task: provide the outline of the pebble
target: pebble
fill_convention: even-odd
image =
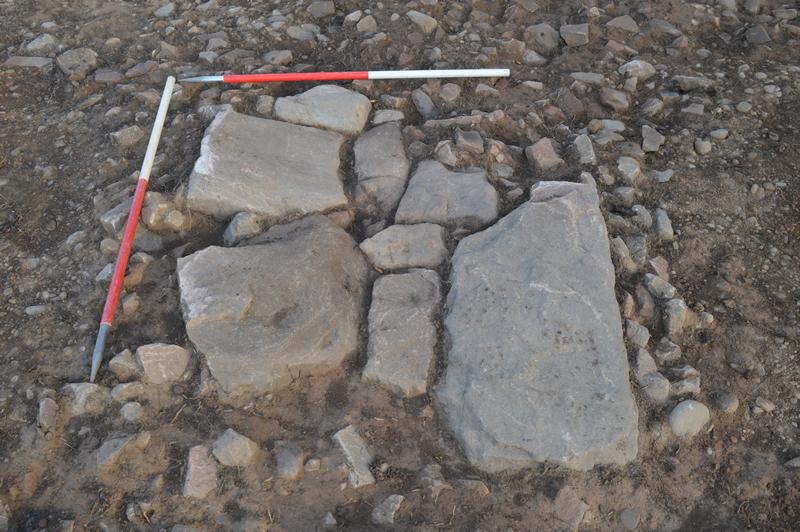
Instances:
[[[637,528],[640,520],[640,515],[638,511],[634,509],[626,508],[620,512],[619,518],[624,527],[629,530],[633,530]]]
[[[219,462],[223,465],[231,467],[243,467],[250,463],[253,457],[258,450],[258,445],[252,440],[230,428],[228,428],[222,436],[215,441],[213,448],[213,454]]]
[[[705,155],[711,152],[712,148],[712,144],[709,140],[697,139],[694,144],[694,148],[696,153],[700,155]]]
[[[759,396],[755,401],[756,406],[760,408],[765,412],[769,413],[775,411],[776,407],[774,403],[764,398]]]
[[[736,110],[741,113],[745,113],[749,112],[752,108],[752,104],[746,101],[743,101],[736,105]]]
[[[703,404],[693,400],[686,400],[675,407],[669,417],[668,423],[673,432],[678,436],[684,438],[690,438],[698,434],[702,428],[707,422],[710,416],[708,408]]]
[[[723,393],[717,398],[716,403],[717,408],[726,413],[731,414],[735,413],[738,409],[739,405],[739,401],[736,395],[732,393]]]
[[[728,130],[726,129],[717,129],[710,132],[710,136],[715,139],[719,140],[723,140],[727,138],[729,134]]]

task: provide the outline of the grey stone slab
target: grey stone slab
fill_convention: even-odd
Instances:
[[[136,359],[143,369],[149,384],[161,384],[179,379],[186,369],[190,358],[188,351],[180,346],[157,343],[139,347],[136,352]]]
[[[231,467],[243,467],[250,463],[254,455],[258,450],[258,446],[254,441],[230,428],[215,441],[212,452],[216,459],[222,464]]]
[[[433,358],[437,335],[433,320],[440,298],[440,279],[435,271],[418,269],[405,274],[386,275],[375,282],[369,316],[368,362],[361,377],[366,381],[374,381],[403,396],[412,397],[427,392],[428,371]]]
[[[297,124],[322,128],[348,135],[354,135],[360,133],[365,126],[372,108],[368,98],[360,94],[338,86],[328,85],[322,85],[313,88],[299,95],[280,98],[276,100],[274,109],[276,115],[279,119]]]
[[[444,261],[448,254],[444,241],[444,228],[435,224],[423,223],[408,225],[393,225],[361,243],[360,247],[374,265],[381,270],[389,270],[416,267],[433,269]]]
[[[33,68],[40,69],[48,66],[53,63],[53,59],[42,57],[11,56],[5,61],[4,65],[8,67],[21,68]]]
[[[283,386],[299,375],[315,375],[335,369],[357,347],[359,314],[365,294],[364,284],[368,269],[365,259],[350,236],[326,217],[320,215],[306,218],[290,224],[274,227],[250,242],[249,247],[229,248],[210,247],[178,261],[178,274],[183,312],[188,336],[205,359],[213,376],[227,393],[235,396],[253,393],[261,393]]]
[[[186,475],[183,490],[183,496],[189,498],[201,499],[205,498],[214,492],[217,488],[217,463],[210,455],[207,447],[200,445],[191,448],[188,454]]]
[[[347,201],[339,175],[339,152],[344,139],[338,134],[276,121],[247,116],[231,111],[218,113],[207,130],[201,145],[201,152],[190,178],[187,194],[187,204],[190,209],[221,218],[228,218],[239,212],[250,212],[276,218],[291,214],[309,214],[346,205]]]
[[[398,208],[395,218],[397,223],[424,223],[452,224],[475,226],[484,226],[497,219],[497,192],[488,182],[484,170],[463,173],[450,171],[437,161],[428,160],[420,163],[410,182]]]
[[[584,471],[598,464],[625,464],[637,454],[638,414],[628,378],[629,370],[614,286],[614,271],[609,254],[608,238],[594,188],[589,185],[546,181],[533,188],[532,201],[522,205],[492,227],[462,240],[453,256],[445,324],[452,340],[444,381],[437,394],[448,423],[474,466],[489,472],[520,469],[545,461]]]
[[[401,127],[395,122],[389,122],[369,130],[357,139],[354,147],[355,169],[359,182],[356,188],[356,202],[361,204],[367,202],[375,204],[386,213],[397,208],[404,192],[410,168],[410,164],[403,147]]]
[[[350,425],[345,428],[337,432],[332,438],[339,446],[346,458],[349,472],[348,479],[349,483],[352,488],[357,488],[373,484],[375,483],[375,479],[370,471],[370,466],[374,457],[369,451],[365,443],[354,426]]]
[[[586,45],[589,41],[589,26],[586,22],[582,24],[572,25],[564,25],[560,27],[559,32],[561,36],[568,46],[574,47]]]

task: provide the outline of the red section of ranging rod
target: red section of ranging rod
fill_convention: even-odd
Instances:
[[[369,79],[369,72],[365,71],[357,72],[326,72],[288,73],[264,74],[227,75],[223,76],[223,83],[275,82],[332,80],[365,80]]]

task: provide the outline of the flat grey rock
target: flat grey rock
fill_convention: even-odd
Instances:
[[[440,282],[438,274],[434,271],[418,269],[405,274],[394,274],[379,278],[374,285],[369,317],[368,361],[362,376],[363,380],[377,382],[402,396],[411,397],[427,392],[428,371],[433,358],[437,335],[433,320],[440,298]]]
[[[443,262],[447,256],[448,252],[444,242],[444,227],[435,224],[423,223],[407,225],[393,225],[361,243],[360,247],[374,265],[381,270],[389,270],[416,267],[433,269]]]
[[[546,23],[543,23],[527,27],[525,31],[531,35],[532,44],[538,49],[549,52],[557,47],[559,43],[559,33]]]
[[[540,462],[550,462],[578,470],[588,470],[598,464],[625,464],[637,454],[638,414],[628,379],[629,370],[614,286],[614,271],[609,254],[608,238],[598,202],[596,189],[588,185],[563,182],[541,182],[531,191],[531,199],[490,228],[461,240],[452,259],[451,289],[448,295],[446,324],[452,343],[444,380],[437,394],[447,420],[473,466],[488,472],[523,469]]]
[[[623,16],[617,17],[609,21],[606,26],[609,26],[619,28],[627,31],[633,33],[639,32],[639,27],[633,18],[628,15]]]
[[[484,226],[497,219],[497,192],[488,182],[484,170],[462,173],[449,171],[438,161],[426,160],[419,164],[399,205],[395,218],[397,223],[421,223],[425,222],[441,224],[479,226]]]
[[[403,495],[393,494],[388,497],[385,501],[375,507],[372,513],[372,518],[374,524],[381,525],[390,525],[394,524],[394,520],[395,514],[404,499]]]
[[[338,86],[330,85],[322,85],[313,88],[299,95],[279,98],[275,102],[275,114],[279,119],[297,124],[322,128],[348,135],[355,135],[361,132],[365,126],[372,108],[368,98],[360,94]]]
[[[589,26],[587,23],[571,25],[562,25],[559,30],[560,35],[568,46],[574,47],[586,45],[589,41]]]
[[[366,261],[349,234],[322,215],[309,217],[287,225],[274,227],[252,241],[250,246],[235,248],[210,247],[178,261],[178,275],[183,313],[189,338],[204,356],[212,375],[228,394],[235,395],[263,393],[283,386],[299,375],[316,375],[335,369],[357,347],[359,314],[365,293]]]
[[[242,467],[247,465],[258,450],[258,445],[252,440],[230,428],[221,436],[215,441],[212,453],[221,464],[231,467]]]
[[[389,122],[369,130],[357,139],[354,147],[355,169],[359,182],[356,188],[356,203],[372,203],[385,212],[393,211],[399,203],[405,191],[410,165],[403,146],[401,127],[395,122]]]
[[[217,463],[210,455],[207,447],[200,445],[191,448],[188,456],[186,474],[183,490],[183,496],[189,498],[202,499],[212,494],[217,488]]]
[[[420,114],[425,120],[431,120],[435,119],[439,116],[439,112],[428,95],[420,89],[415,89],[411,94],[413,103]]]
[[[332,438],[339,446],[345,456],[349,470],[348,479],[349,483],[352,488],[357,488],[373,484],[375,483],[375,479],[370,471],[370,466],[374,457],[369,451],[365,443],[354,426],[349,425],[335,434]]]
[[[53,63],[53,59],[42,57],[35,57],[13,56],[7,59],[4,63],[4,66],[18,68],[31,68],[40,69],[50,65]]]
[[[247,116],[231,111],[218,113],[202,140],[201,152],[190,178],[187,194],[187,204],[190,209],[219,218],[228,218],[239,212],[249,212],[276,218],[291,214],[310,214],[346,205],[347,201],[339,175],[339,152],[344,139],[338,134],[276,121]]]
[[[181,377],[187,367],[190,357],[188,351],[180,346],[157,343],[139,347],[136,352],[136,360],[143,369],[149,383],[158,384],[173,381]]]

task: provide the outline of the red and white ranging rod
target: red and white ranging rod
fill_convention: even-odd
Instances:
[[[132,205],[119,251],[102,317],[98,336],[93,354],[90,382],[94,382],[102,359],[104,349],[109,331],[112,324],[137,226],[140,213],[161,134],[175,83],[175,78],[170,76],[167,80],[150,138],[136,188]]]
[[[181,79],[180,83],[248,83],[271,82],[308,81],[352,80],[384,80],[407,79],[490,77],[510,77],[510,69],[451,69],[449,70],[409,70],[385,71],[324,72],[283,73],[210,76],[203,76]]]

